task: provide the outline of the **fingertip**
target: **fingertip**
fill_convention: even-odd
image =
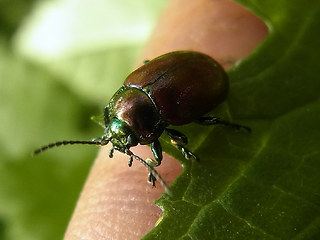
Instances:
[[[144,59],[151,59],[168,52],[179,50],[192,50],[206,53],[215,59],[226,69],[231,67],[237,61],[244,58],[255,49],[258,44],[268,35],[268,29],[264,22],[248,10],[239,4],[231,0],[203,0],[191,1],[185,4],[185,0],[171,0],[161,16],[157,26],[145,47],[142,55]]]
[[[147,181],[148,171],[144,166],[137,161],[134,161],[132,167],[127,166],[128,156],[116,151],[114,158],[110,159],[108,156],[108,147],[103,147],[100,152],[91,170],[65,235],[65,239],[83,239],[83,235],[87,239],[126,239],[130,236],[134,236],[139,239],[152,229],[162,214],[162,210],[153,203],[164,192],[164,188],[158,184],[153,188]],[[178,161],[168,155],[164,154],[163,164],[157,169],[162,178],[169,184],[181,173],[182,168]],[[145,159],[151,155],[150,147],[145,146],[140,146],[132,149],[135,154]]]

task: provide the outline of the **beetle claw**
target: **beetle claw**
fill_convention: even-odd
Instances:
[[[151,183],[153,187],[155,187],[155,183],[156,179],[152,174],[153,173],[149,173],[148,178],[148,182],[150,182]]]
[[[199,161],[199,158],[193,153],[186,148],[182,146],[177,145],[177,147],[182,153],[184,155],[185,159],[190,160],[188,159],[193,158],[197,161]]]

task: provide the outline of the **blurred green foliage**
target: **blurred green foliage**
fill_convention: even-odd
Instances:
[[[105,104],[130,72],[144,42],[150,33],[159,13],[166,1],[150,0],[129,1],[123,0],[36,1],[17,0],[13,1],[0,1],[0,213],[0,240],[18,239],[31,240],[41,239],[52,240],[61,239],[73,210],[78,196],[98,148],[78,146],[49,151],[34,158],[31,155],[32,150],[44,144],[58,140],[69,139],[88,139],[99,136],[103,131],[90,120],[90,116],[100,114]]]

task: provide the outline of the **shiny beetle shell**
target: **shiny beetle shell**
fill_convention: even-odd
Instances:
[[[116,92],[105,109],[105,117],[106,131],[109,132],[108,138],[110,138],[114,145],[119,145],[119,139],[111,138],[116,135],[116,131],[110,132],[108,127],[115,117],[120,120],[128,126],[126,130],[117,130],[117,132],[128,132],[129,127],[131,132],[126,135],[135,136],[135,141],[130,143],[123,137],[120,144],[124,145],[141,144],[149,144],[157,139],[168,125],[181,125],[189,123],[196,120],[211,110],[225,99],[229,88],[227,75],[220,65],[209,56],[197,52],[185,51],[178,51],[163,55],[148,62],[130,74],[125,81],[123,86]],[[118,128],[119,124],[115,124]],[[111,125],[115,126],[112,122]]]
[[[170,125],[181,125],[189,123],[206,114],[225,99],[228,93],[229,88],[227,75],[220,65],[209,56],[197,52],[183,51],[169,53],[161,56],[147,63],[130,74],[123,84],[127,87],[140,89],[148,95],[150,99],[155,105],[162,119]]]

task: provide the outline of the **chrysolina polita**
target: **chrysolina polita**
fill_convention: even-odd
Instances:
[[[188,141],[186,136],[178,131],[167,127],[171,125],[182,125],[194,122],[205,125],[224,124],[238,129],[243,128],[250,131],[248,127],[222,120],[215,117],[204,117],[207,113],[226,99],[229,88],[228,78],[226,73],[220,65],[210,57],[202,53],[190,51],[178,51],[165,54],[145,63],[145,64],[130,74],[126,79],[123,85],[114,95],[104,109],[103,123],[104,127],[104,133],[100,138],[87,141],[61,141],[49,144],[33,151],[37,154],[47,149],[57,146],[71,144],[83,144],[106,145],[111,141],[112,147],[109,156],[113,158],[113,151],[117,150],[130,156],[129,161],[131,167],[133,159],[137,159],[149,169],[149,181],[154,185],[156,179],[165,187],[167,186],[153,167],[160,165],[162,160],[162,150],[159,138],[163,132],[167,134],[173,143],[183,154],[186,159],[197,157],[185,147]],[[144,145],[150,145],[155,159],[146,161],[131,152],[130,148],[139,144]]]

